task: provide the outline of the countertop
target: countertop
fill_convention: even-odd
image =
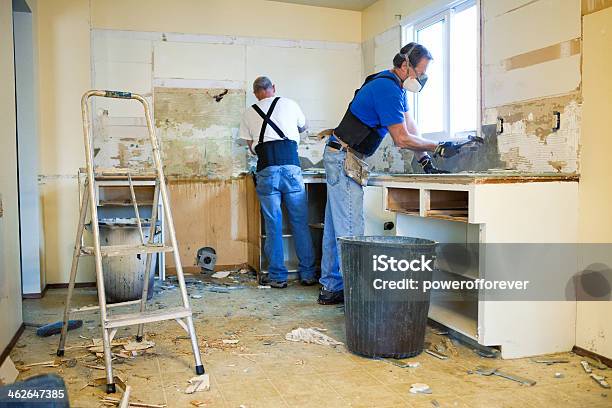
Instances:
[[[385,182],[427,183],[454,184],[491,184],[514,183],[541,182],[579,182],[579,175],[575,174],[545,173],[529,173],[509,171],[494,171],[492,172],[467,172],[448,174],[392,174],[372,173],[369,179],[369,184],[376,185],[380,185]],[[323,182],[325,175],[324,170],[308,169],[303,171],[305,182]]]

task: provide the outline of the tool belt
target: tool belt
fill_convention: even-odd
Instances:
[[[297,143],[287,137],[277,124],[272,121],[271,117],[273,112],[280,97],[276,97],[271,104],[267,113],[264,113],[256,103],[251,106],[260,116],[263,120],[260,132],[258,143],[254,149],[258,157],[257,168],[258,172],[270,166],[293,165],[300,167],[300,163],[297,149],[298,147]],[[272,141],[264,142],[264,135],[268,124],[274,130],[281,139]]]
[[[383,140],[378,131],[384,127],[380,123],[374,126],[369,126],[363,122],[351,112],[352,100],[339,125],[334,129],[334,133],[337,138],[342,140],[345,144],[357,152],[367,155],[373,154]],[[398,79],[386,75],[374,74],[367,77],[362,87],[373,80],[382,79],[386,79],[395,83],[401,87]],[[354,92],[356,97],[361,88]]]
[[[346,152],[344,163],[344,170],[346,175],[362,186],[367,186],[369,175],[369,166],[363,159],[363,155],[349,147],[340,140],[336,141],[330,141],[326,144],[332,148],[337,150]]]
[[[257,170],[258,172],[269,166],[294,165],[299,167],[300,163],[298,153],[298,146],[296,142],[288,139],[271,141],[260,143],[255,146],[255,151],[258,157],[257,164]]]

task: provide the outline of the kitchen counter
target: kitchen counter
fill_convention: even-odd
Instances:
[[[450,184],[493,184],[516,183],[543,182],[575,182],[579,181],[579,175],[575,174],[545,173],[523,173],[507,171],[494,172],[439,174],[395,174],[375,173],[371,174],[368,184],[374,186],[382,186],[388,183],[427,183]],[[306,183],[325,182],[325,174],[324,170],[313,170],[309,169],[303,171],[303,176]]]

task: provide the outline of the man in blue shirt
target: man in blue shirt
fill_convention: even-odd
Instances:
[[[322,269],[320,282],[322,286],[318,300],[319,304],[331,304],[342,303],[344,298],[342,276],[340,270],[337,237],[363,235],[364,231],[363,206],[363,180],[345,171],[345,161],[348,155],[351,163],[361,163],[361,159],[372,155],[388,133],[398,148],[406,148],[414,151],[419,163],[426,173],[443,173],[433,165],[427,151],[434,152],[434,156],[449,157],[454,156],[462,145],[456,142],[433,142],[420,137],[417,127],[409,111],[406,91],[419,92],[427,81],[426,70],[432,56],[426,48],[416,43],[409,43],[393,58],[393,69],[369,76],[364,84],[357,92],[339,126],[335,129],[326,146],[323,159],[326,172],[327,196],[323,240]]]

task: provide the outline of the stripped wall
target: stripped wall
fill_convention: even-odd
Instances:
[[[575,173],[579,171],[579,148],[581,109],[581,5],[579,0],[569,0],[561,2],[554,0],[482,0],[482,53],[483,125],[495,125],[500,117],[504,122],[504,130],[497,138],[500,157],[507,169],[529,172],[552,172]],[[560,113],[560,130],[553,131],[556,120],[555,111]],[[533,34],[537,26],[537,35]]]
[[[299,150],[302,167],[322,167],[323,143],[314,137],[319,131],[337,125],[361,77],[361,49],[357,43],[255,38],[193,34],[107,30],[92,31],[92,75],[95,88],[129,90],[144,95],[151,103],[172,199],[181,258],[184,266],[193,266],[197,248],[211,246],[217,250],[219,265],[258,264],[254,255],[258,244],[258,223],[247,222],[249,209],[257,207],[256,194],[249,194],[250,176],[245,176],[256,165],[244,142],[238,136],[242,114],[255,100],[251,90],[252,81],[259,75],[267,75],[275,82],[278,94],[296,100],[306,114],[310,135],[304,135]],[[149,168],[145,125],[139,105],[131,101],[98,99],[93,102],[96,148],[95,163],[101,167],[128,166],[143,169]]]
[[[177,0],[170,2],[162,0],[64,0],[44,1],[30,0],[37,33],[38,89],[40,96],[40,191],[43,214],[45,251],[43,258],[49,283],[67,283],[78,215],[77,170],[84,162],[84,155],[79,101],[82,93],[95,86],[130,90],[144,94],[152,101],[153,87],[179,87],[246,89],[246,84],[254,78],[247,76],[243,59],[241,77],[229,77],[234,71],[234,54],[246,56],[247,45],[258,41],[259,48],[252,48],[251,57],[255,62],[260,50],[263,62],[280,47],[285,50],[280,63],[273,63],[274,76],[283,75],[281,93],[291,97],[287,91],[294,81],[313,88],[308,72],[284,70],[288,62],[303,64],[311,71],[313,66],[325,66],[325,60],[319,59],[307,65],[309,48],[323,42],[331,49],[348,44],[358,50],[361,37],[361,16],[359,12],[255,0],[237,0],[230,2],[222,0]],[[148,151],[140,145],[146,134],[138,105],[115,99],[108,104],[96,104],[93,113],[97,135],[115,139],[109,144],[96,143],[97,158],[102,161],[138,166]],[[94,281],[91,259],[82,258],[78,281]],[[344,59],[331,57],[329,63],[337,77],[319,86],[327,88],[334,82],[342,83],[346,80],[338,72]],[[311,99],[310,105],[325,111],[335,103],[333,98]],[[225,45],[230,51],[223,59],[202,51],[206,47],[222,50]],[[91,36],[99,29],[119,33],[105,38]],[[222,74],[220,83],[214,79],[220,76],[199,75],[208,72]],[[175,68],[184,70],[198,75],[181,76]],[[175,54],[181,45],[193,52]],[[129,148],[120,150],[116,147],[122,143]],[[197,78],[210,78],[202,85]],[[353,57],[359,61],[359,51]],[[184,62],[182,68],[174,63]],[[193,82],[185,84],[184,77]],[[105,41],[109,46],[99,47]],[[350,93],[356,85],[350,84]],[[357,61],[356,70],[362,69]],[[262,65],[253,66],[261,71]],[[316,149],[310,149],[316,157]]]
[[[437,160],[438,167],[451,171],[481,171],[501,169],[533,173],[553,172],[568,173],[579,173],[581,105],[581,0],[558,1],[554,0],[481,0],[482,106],[482,134],[488,138],[487,143],[477,151],[464,151],[453,160]],[[411,21],[419,21],[452,1],[433,0],[406,5],[390,0],[381,0],[364,11],[363,24],[364,41],[362,45],[364,73],[376,72],[389,67],[393,56],[400,47],[400,30],[396,15],[401,15]],[[382,146],[383,151],[370,161],[386,171],[402,173],[421,172],[411,154],[399,153],[388,139]],[[496,131],[499,117],[504,121],[503,132]],[[555,112],[560,113],[560,129],[554,130],[557,118]],[[533,35],[533,27],[538,27],[538,35]]]

